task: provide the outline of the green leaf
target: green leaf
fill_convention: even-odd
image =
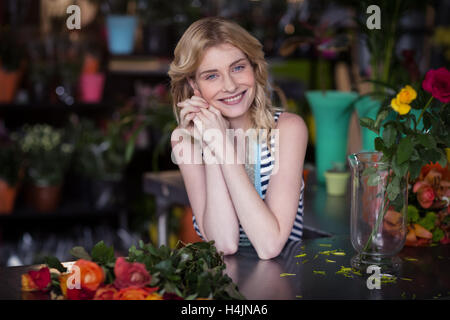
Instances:
[[[385,128],[382,135],[383,136],[384,144],[389,148],[395,144],[396,139],[397,135],[397,132],[394,125],[389,125],[385,127]]]
[[[377,116],[374,124],[374,128],[379,132],[379,131],[381,124],[386,118],[389,114],[389,110],[383,110],[379,112]]]
[[[429,149],[432,148],[436,148],[436,142],[434,138],[431,134],[421,134],[417,136],[418,142],[425,147]]]
[[[396,175],[388,185],[386,190],[390,201],[394,201],[397,197],[400,192],[400,177],[397,176]]]
[[[376,173],[374,173],[369,176],[367,183],[370,186],[376,186],[380,183],[381,179],[381,177]]]
[[[102,265],[105,265],[109,263],[113,263],[115,260],[114,252],[114,248],[112,246],[108,247],[103,241],[98,242],[93,248],[91,252],[92,260]]]
[[[426,213],[425,217],[419,219],[417,223],[422,226],[426,229],[430,231],[434,229],[435,228],[435,224],[437,217],[435,213],[431,211]]]
[[[420,217],[418,209],[414,206],[412,205],[408,205],[408,209],[407,216],[408,223],[416,223],[419,219]]]
[[[48,256],[44,258],[44,262],[49,268],[53,268],[56,269],[62,273],[66,272],[67,270],[56,257],[52,256]]]
[[[397,164],[401,165],[403,163],[409,159],[412,153],[413,149],[413,144],[411,139],[412,138],[407,136],[402,138],[399,143],[396,155],[397,155]]]
[[[378,134],[378,130],[376,130],[374,126],[375,122],[374,120],[366,117],[364,117],[360,119],[360,124],[361,126],[369,129],[369,130],[373,131]]]
[[[380,137],[376,137],[374,141],[374,145],[376,150],[379,151],[384,152],[386,148],[386,147],[383,141]]]
[[[80,246],[76,246],[70,250],[70,254],[74,257],[80,259],[91,261],[92,259],[88,252],[82,247]]]
[[[442,229],[438,228],[436,228],[432,233],[432,241],[434,242],[438,242],[443,239],[445,235]]]

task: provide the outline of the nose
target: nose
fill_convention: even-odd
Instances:
[[[237,85],[236,85],[235,81],[232,76],[228,75],[225,75],[224,78],[223,86],[223,90],[224,92],[228,92],[232,93],[233,92],[237,89]]]

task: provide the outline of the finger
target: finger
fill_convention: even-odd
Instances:
[[[190,98],[193,100],[198,101],[200,102],[207,107],[208,105],[208,104],[204,98],[200,96],[195,95]]]
[[[210,119],[200,112],[196,114],[197,118],[199,118],[202,122],[206,124],[206,123],[210,122]]]
[[[209,106],[208,110],[213,113],[217,115],[218,116],[222,116],[221,112],[216,108],[212,105],[209,105]]]
[[[177,103],[177,107],[183,108],[186,107],[196,107],[198,108],[203,107],[203,103],[200,102],[200,101],[188,99],[182,102]]]
[[[204,115],[210,120],[214,120],[215,116],[215,114],[207,109],[203,109],[204,108],[200,109],[200,110],[199,114],[203,114]]]

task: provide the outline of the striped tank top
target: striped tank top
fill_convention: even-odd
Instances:
[[[260,190],[260,197],[264,200],[274,165],[275,140],[272,136],[270,151],[265,140],[261,143],[260,162],[260,179],[256,179],[260,185],[255,187]],[[299,202],[295,218],[293,227],[289,236],[289,240],[297,241],[302,239],[303,231],[303,204],[304,184],[303,180],[301,189]],[[240,235],[239,246],[247,246],[251,244],[241,225],[240,227],[239,225]],[[193,223],[196,233],[203,239],[204,239],[200,232],[200,231],[194,215],[193,218]],[[274,113],[274,120],[277,121],[281,113],[281,111]]]

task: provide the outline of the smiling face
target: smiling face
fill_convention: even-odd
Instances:
[[[193,88],[199,90],[202,96],[207,102],[215,107],[221,112],[223,116],[231,119],[246,116],[255,96],[255,85],[256,85],[253,67],[244,53],[239,49],[229,44],[222,44],[210,48],[206,51],[195,75],[195,81],[190,82]]]

